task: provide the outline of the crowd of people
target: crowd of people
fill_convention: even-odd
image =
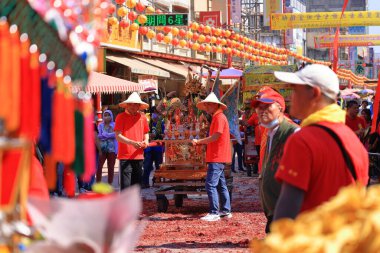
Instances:
[[[270,232],[271,222],[281,218],[295,218],[299,213],[312,209],[336,195],[340,188],[357,183],[366,186],[369,182],[369,176],[380,176],[378,157],[367,154],[380,154],[379,122],[377,122],[377,132],[371,131],[374,107],[365,100],[361,102],[354,100],[346,102],[343,109],[337,102],[339,95],[339,79],[331,69],[325,66],[315,64],[307,66],[295,73],[275,72],[277,78],[291,86],[292,92],[289,111],[284,98],[278,91],[269,87],[262,87],[251,101],[246,102],[240,116],[241,131],[256,138],[254,143],[258,156],[257,173],[259,180],[260,198],[263,210],[267,219],[266,232]],[[150,121],[143,111],[149,108],[148,104],[142,101],[138,93],[133,93],[119,105],[124,111],[115,117],[110,110],[103,111],[103,122],[96,127],[98,159],[96,182],[102,181],[103,164],[107,161],[108,175],[107,182],[112,185],[116,159],[120,160],[120,191],[136,183],[143,188],[151,187],[150,176],[154,168],[158,169],[163,161],[164,146],[150,145],[152,141],[163,139],[165,125],[162,115],[156,111],[151,111]],[[197,103],[197,108],[211,116],[209,134],[206,138],[192,140],[192,145],[206,145],[206,161],[208,165],[205,186],[209,202],[209,213],[200,219],[206,221],[214,221],[232,217],[231,199],[228,191],[224,172],[227,165],[232,163],[232,172],[244,171],[244,146],[234,141],[232,146],[227,117],[222,113],[227,107],[211,92],[205,99]],[[237,168],[234,162],[237,155]],[[377,162],[370,162],[375,157]]]

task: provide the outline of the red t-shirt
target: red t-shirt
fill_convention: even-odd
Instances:
[[[353,119],[347,115],[346,116],[346,125],[349,127],[355,132],[361,129],[366,128],[366,124],[365,120],[361,117],[358,116]]]
[[[206,158],[206,162],[211,163],[231,163],[232,158],[231,153],[230,134],[228,122],[226,117],[222,111],[218,111],[212,116],[212,121],[210,127],[210,131],[209,135],[211,136],[215,133],[221,133],[221,136],[215,141],[208,144],[207,145]]]
[[[250,118],[249,118],[247,122],[249,125],[254,127],[255,136],[255,140],[254,143],[256,146],[261,145],[261,139],[263,131],[262,127],[259,125],[259,121],[257,113],[253,113]]]
[[[335,196],[340,188],[354,183],[354,180],[345,162],[341,151],[335,140],[324,130],[317,127],[310,126],[303,128],[299,131],[293,134],[287,141],[282,159],[278,170],[275,176],[277,180],[282,181],[303,190],[305,194],[302,206],[301,211],[312,209]],[[353,163],[359,181],[362,185],[366,185],[368,180],[368,154],[358,138],[346,125],[338,123],[320,122],[319,124],[327,126],[335,132],[341,140]]]
[[[114,130],[115,132],[120,131],[122,135],[129,139],[140,142],[144,140],[144,135],[149,133],[149,127],[148,122],[146,116],[142,113],[137,113],[136,115],[132,115],[125,112],[118,114],[115,121],[115,125]],[[139,160],[143,159],[143,149],[137,149],[133,146],[118,142],[118,159]]]

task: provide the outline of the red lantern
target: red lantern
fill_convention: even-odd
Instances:
[[[177,46],[179,44],[179,40],[176,38],[174,38],[171,42],[173,46]]]
[[[200,24],[197,30],[199,31],[197,32],[203,33],[204,31],[205,26],[202,24]]]
[[[116,4],[119,4],[120,5],[124,3],[126,1],[124,0],[115,0]]]
[[[137,11],[141,13],[145,11],[145,5],[143,3],[139,2],[135,5],[137,6],[135,7]]]
[[[232,43],[230,39],[228,39],[226,40],[227,44],[225,44],[229,47],[231,47]]]
[[[133,21],[137,19],[138,15],[136,12],[132,11],[128,13],[128,19],[133,22]]]
[[[185,37],[186,35],[186,31],[184,29],[180,29],[178,34],[179,34],[180,37]]]
[[[199,35],[196,31],[195,33],[194,31],[193,36],[192,38],[194,38],[192,39],[196,41],[197,39],[198,41]]]
[[[168,26],[165,26],[164,29],[163,29],[166,34],[169,34],[167,33],[171,32],[172,28]]]
[[[146,27],[140,27],[139,30],[139,34],[144,35],[146,35],[148,32],[148,28]]]
[[[114,4],[110,4],[108,8],[108,13],[109,15],[113,15],[116,9],[116,8]]]
[[[192,41],[188,41],[187,43],[187,47],[189,48],[193,48],[192,47],[194,43]]]
[[[222,54],[226,54],[226,48],[224,46],[222,49]]]
[[[210,43],[211,41],[211,36],[207,35],[205,37],[205,41],[206,43]]]
[[[215,35],[216,29],[215,27],[211,27],[211,34],[214,35]]]
[[[233,55],[237,55],[238,54],[238,50],[234,49],[232,49],[232,53]]]
[[[212,52],[216,53],[217,51],[217,47],[216,46],[212,46],[211,48]]]
[[[126,20],[124,19],[120,21],[119,24],[121,28],[125,28],[129,27],[130,23]]]
[[[198,51],[202,52],[205,51],[205,45],[201,44],[199,47]]]
[[[158,33],[156,36],[156,40],[160,42],[161,41],[163,40],[165,36],[164,35],[163,33]]]

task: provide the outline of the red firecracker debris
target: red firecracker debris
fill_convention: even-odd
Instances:
[[[157,209],[156,202],[153,198],[154,189],[143,190],[143,196],[150,194],[150,200],[145,199],[143,203],[144,207],[142,218],[147,220],[147,226],[137,245],[136,251],[141,252],[231,252],[249,252],[249,242],[254,238],[262,239],[266,236],[264,231],[266,219],[262,211],[259,199],[258,186],[258,178],[242,177],[239,176],[234,178],[234,187],[232,199],[232,207],[233,217],[229,219],[224,219],[214,222],[207,222],[199,219],[208,212],[208,201],[206,195],[202,198],[185,198],[182,208],[176,208],[173,199],[169,199],[169,208],[167,213],[157,213]]]

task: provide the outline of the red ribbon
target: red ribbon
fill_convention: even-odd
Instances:
[[[339,38],[340,22],[339,24],[336,31],[333,46],[333,68],[334,72],[337,72],[338,62],[338,44]],[[344,4],[343,5],[342,11],[340,19],[341,20],[347,6],[348,2],[348,0],[345,0]]]
[[[372,133],[376,132],[377,128],[376,130],[377,125],[376,125],[378,117],[379,112],[380,100],[380,74],[379,72],[379,77],[376,93],[373,109],[373,117],[372,122],[371,133]]]

